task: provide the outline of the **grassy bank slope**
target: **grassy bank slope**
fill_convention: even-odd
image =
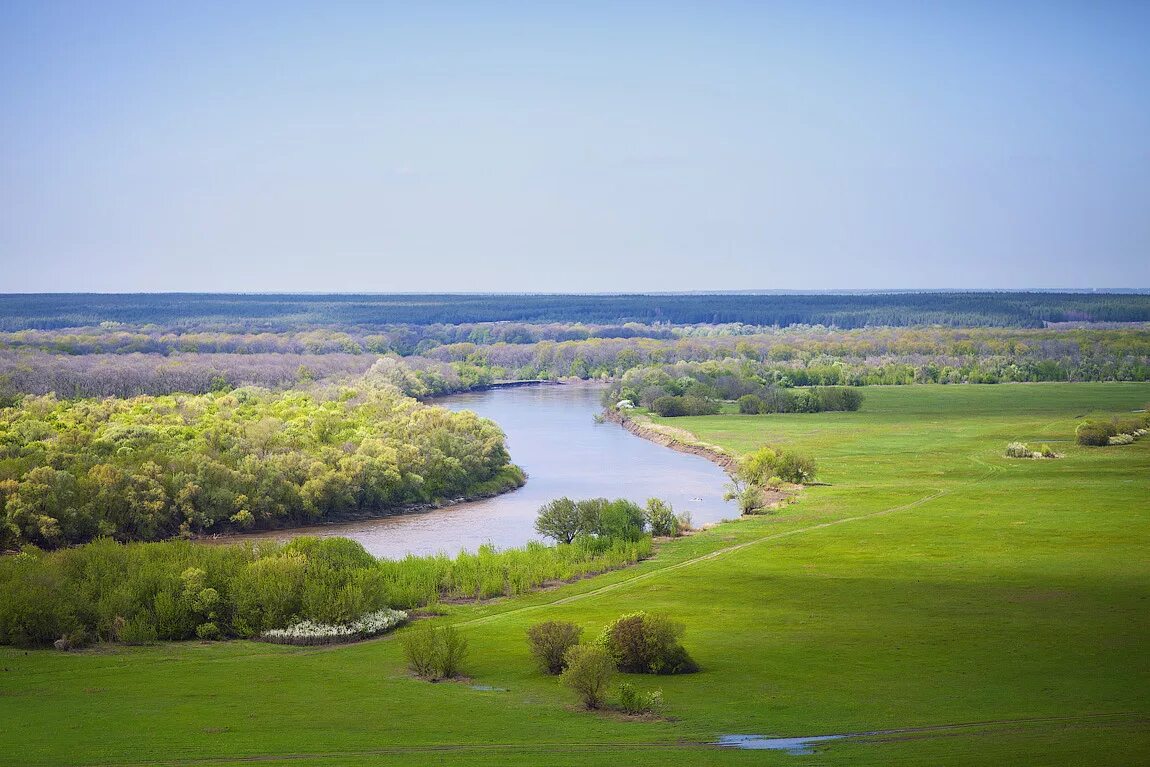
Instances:
[[[1134,764],[1150,749],[1150,652],[1146,644],[1150,598],[1150,439],[1123,448],[1084,449],[1067,442],[1080,415],[1124,412],[1150,401],[1150,386],[1111,384],[871,388],[861,412],[674,419],[705,441],[741,451],[765,442],[796,445],[818,456],[827,486],[807,489],[801,502],[778,516],[742,521],[670,545],[641,565],[552,591],[484,605],[452,608],[473,647],[469,670],[476,682],[509,690],[494,693],[452,683],[432,685],[408,679],[394,638],[324,651],[237,642],[219,645],[184,644],[76,655],[0,650],[0,763],[27,764],[260,763],[663,764],[668,762],[710,764]],[[526,627],[537,620],[567,617],[596,632],[611,618],[638,607],[667,610],[688,622],[686,644],[705,671],[690,677],[637,680],[640,686],[663,688],[673,721],[631,722],[576,712],[571,697],[531,668],[523,638]],[[822,744],[814,756],[715,750],[702,744],[725,732],[794,735],[895,731]],[[1003,459],[1007,441],[1048,442],[1067,457],[1053,462]]]

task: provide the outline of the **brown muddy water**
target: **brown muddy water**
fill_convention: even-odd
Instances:
[[[532,526],[539,506],[554,498],[624,497],[641,503],[653,496],[671,502],[676,512],[689,511],[696,526],[738,515],[733,505],[721,500],[727,476],[719,467],[701,457],[680,453],[632,435],[614,423],[595,423],[602,387],[585,385],[546,385],[491,390],[443,397],[433,403],[455,410],[471,410],[498,423],[504,429],[512,459],[529,474],[524,487],[496,497],[431,511],[354,522],[279,531],[252,536],[285,540],[298,535],[343,536],[357,540],[376,556],[398,558],[411,554],[455,553],[489,543],[501,548],[516,547],[538,538]]]

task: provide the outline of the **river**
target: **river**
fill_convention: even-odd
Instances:
[[[703,458],[674,451],[635,436],[613,423],[595,423],[602,387],[576,384],[528,386],[454,395],[438,399],[433,403],[455,410],[471,410],[498,423],[505,431],[512,460],[528,473],[528,481],[522,488],[496,497],[427,512],[286,531],[268,535],[281,540],[296,535],[345,536],[361,542],[373,555],[391,558],[475,549],[487,542],[501,548],[521,546],[538,537],[532,526],[539,506],[554,498],[624,497],[640,503],[653,496],[671,502],[676,512],[689,511],[695,526],[737,515],[734,506],[721,500],[727,478],[722,469]]]

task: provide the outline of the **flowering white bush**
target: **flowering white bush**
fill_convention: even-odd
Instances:
[[[1034,451],[1030,450],[1026,444],[1018,442],[1011,442],[1006,449],[1006,456],[1014,458],[1032,458],[1036,455]]]
[[[319,623],[306,620],[284,629],[275,629],[267,631],[260,635],[261,640],[274,643],[300,645],[311,645],[357,641],[382,634],[404,623],[408,618],[408,613],[399,610],[385,609],[365,615],[349,624],[337,625]]]
[[[1121,445],[1130,444],[1135,441],[1135,435],[1126,433],[1109,436],[1109,445]]]

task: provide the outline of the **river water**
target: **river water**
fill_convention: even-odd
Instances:
[[[614,423],[595,423],[594,415],[599,412],[601,387],[577,384],[529,386],[462,394],[437,399],[434,403],[455,410],[471,410],[498,423],[505,431],[512,460],[528,473],[528,481],[522,488],[499,496],[428,512],[281,532],[269,536],[284,540],[298,534],[347,536],[361,542],[373,555],[391,558],[475,549],[487,542],[502,548],[520,546],[537,537],[532,525],[539,507],[553,498],[625,497],[640,503],[653,496],[671,502],[676,512],[689,511],[695,526],[737,515],[733,505],[721,500],[727,477],[719,467],[700,457],[679,453],[630,434]]]

